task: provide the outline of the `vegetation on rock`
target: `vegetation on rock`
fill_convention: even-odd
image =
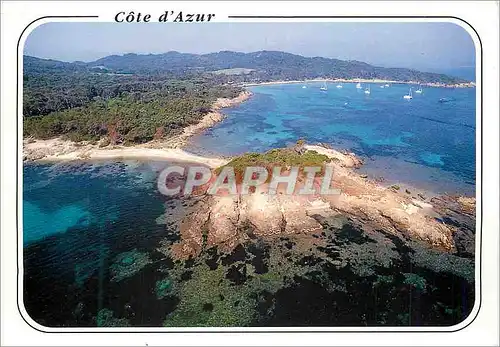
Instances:
[[[242,182],[247,167],[265,167],[268,173],[268,182],[271,178],[273,168],[278,167],[285,169],[292,167],[299,167],[299,177],[304,176],[303,168],[308,167],[319,167],[323,168],[325,164],[331,161],[330,157],[312,150],[297,151],[297,146],[301,146],[300,139],[298,143],[294,148],[285,148],[273,149],[264,153],[246,153],[240,156],[234,158],[227,164],[215,170],[217,174],[221,172],[224,167],[233,167],[237,183]],[[323,170],[317,174],[322,174]]]

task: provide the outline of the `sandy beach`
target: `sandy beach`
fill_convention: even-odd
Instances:
[[[397,81],[393,80],[373,79],[327,79],[321,78],[319,79],[297,80],[279,81],[275,81],[255,83],[246,83],[242,85],[247,86],[269,85],[290,84],[306,83],[319,82],[346,83],[367,83],[390,84],[419,84],[423,86],[430,87],[453,88],[470,88],[475,87],[476,84],[474,82],[455,84],[431,83],[421,83],[417,81]]]
[[[29,161],[45,161],[49,162],[62,161],[85,160],[137,159],[145,160],[150,159],[197,163],[206,165],[212,168],[218,167],[227,163],[227,159],[221,158],[217,158],[203,157],[190,153],[179,148],[170,148],[165,146],[160,142],[154,142],[141,145],[129,146],[109,146],[101,148],[97,145],[91,144],[84,142],[80,143],[76,143],[58,138],[47,140],[25,140],[23,146],[23,159]]]
[[[227,163],[228,159],[217,157],[203,157],[193,154],[181,149],[193,135],[197,134],[223,120],[225,116],[219,111],[224,108],[234,106],[250,98],[252,93],[245,90],[236,97],[231,99],[227,98],[220,98],[215,101],[210,112],[203,117],[198,123],[186,127],[180,135],[174,136],[167,140],[153,141],[143,144],[138,144],[130,146],[117,145],[113,146],[101,146],[102,140],[95,144],[84,142],[77,143],[59,138],[45,140],[28,138],[23,140],[23,160],[32,161],[60,161],[83,160],[128,159],[151,159],[188,162],[204,164],[213,168],[221,166]]]

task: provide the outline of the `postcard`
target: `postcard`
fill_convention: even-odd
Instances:
[[[498,180],[491,182],[498,145],[498,103],[490,93],[498,90],[498,39],[498,31],[498,16],[487,15],[497,4],[420,3],[419,11],[403,2],[392,2],[384,14],[378,3],[332,2],[216,3],[173,2],[129,3],[110,2],[34,3],[30,13],[11,1],[2,17],[12,15],[2,38],[12,36],[8,62],[2,56],[3,87],[11,92],[12,113],[2,112],[3,150],[13,165],[2,165],[2,179],[9,177],[2,209],[10,218],[2,228],[2,250],[9,247],[8,261],[14,268],[4,280],[11,284],[12,324],[39,337],[24,342],[35,343],[64,334],[65,344],[79,343],[67,333],[83,334],[84,343],[99,343],[98,333],[130,343],[188,343],[181,337],[203,332],[189,343],[245,343],[261,344],[264,332],[274,337],[266,343],[279,344],[281,335],[291,343],[347,343],[346,336],[356,334],[356,343],[442,343],[468,330],[468,338],[478,343],[476,326],[498,312],[498,284],[481,269],[499,270],[489,254],[498,254],[498,221],[485,217],[498,203]],[[406,338],[424,331],[437,338],[428,342]],[[157,339],[132,340],[147,333]],[[308,333],[321,340],[303,340]],[[492,341],[494,330],[481,341]],[[487,286],[497,298],[484,293]]]

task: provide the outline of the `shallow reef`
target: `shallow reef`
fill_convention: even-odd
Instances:
[[[238,246],[230,253],[219,253],[216,247],[203,250],[200,256],[189,261],[189,268],[192,273],[188,280],[179,283],[179,304],[165,319],[164,326],[354,326],[454,325],[464,319],[472,308],[474,301],[474,279],[468,275],[474,271],[474,261],[429,248],[424,244],[406,240],[401,236],[389,234],[379,230],[363,230],[360,225],[351,220],[340,218],[325,222],[323,232],[315,235],[291,235],[270,240],[252,239]],[[454,266],[437,265],[421,259],[435,259],[439,252],[442,261]]]
[[[171,292],[172,292],[173,288],[173,283],[171,279],[170,278],[166,278],[156,282],[155,292],[158,299],[162,299],[163,298]]]
[[[96,319],[96,325],[99,327],[123,327],[130,326],[127,319],[123,318],[115,318],[112,311],[107,309],[103,309],[98,312]]]
[[[35,312],[37,320],[43,323],[48,316],[52,326],[151,326],[178,327],[232,327],[255,326],[281,327],[288,326],[447,326],[457,324],[467,317],[474,304],[474,259],[437,250],[424,243],[410,240],[403,235],[372,229],[361,221],[343,214],[325,219],[318,218],[323,228],[316,233],[287,235],[265,240],[257,237],[250,237],[229,252],[205,244],[198,256],[184,260],[176,260],[168,252],[179,237],[172,230],[149,247],[150,251],[134,249],[109,256],[108,271],[97,272],[90,276],[64,279],[65,286],[54,287],[58,293],[66,292],[68,300],[59,308],[62,314],[48,313],[56,307],[49,305]],[[252,225],[248,225],[248,234],[252,236]],[[51,272],[45,276],[56,276]]]

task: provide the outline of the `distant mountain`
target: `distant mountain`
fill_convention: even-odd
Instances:
[[[468,66],[464,67],[443,68],[435,69],[424,69],[428,72],[432,72],[445,74],[447,75],[465,79],[466,80],[475,82],[476,80],[476,67],[474,66]]]
[[[25,74],[44,73],[72,72],[81,71],[88,71],[88,67],[86,63],[80,62],[76,62],[72,63],[49,59],[42,59],[25,55],[23,58],[24,72]]]
[[[319,57],[307,57],[279,51],[262,51],[247,53],[225,51],[200,55],[172,51],[162,54],[137,54],[111,55],[89,63],[68,63],[25,56],[24,69],[27,74],[43,71],[94,71],[135,74],[169,74],[180,75],[188,73],[209,73],[226,69],[240,69],[252,72],[234,76],[225,76],[218,73],[219,77],[236,82],[247,82],[322,78],[353,78],[382,79],[403,81],[438,82],[450,84],[454,83],[467,82],[463,79],[442,74],[425,72],[403,68],[384,68],[357,61],[348,61]]]

